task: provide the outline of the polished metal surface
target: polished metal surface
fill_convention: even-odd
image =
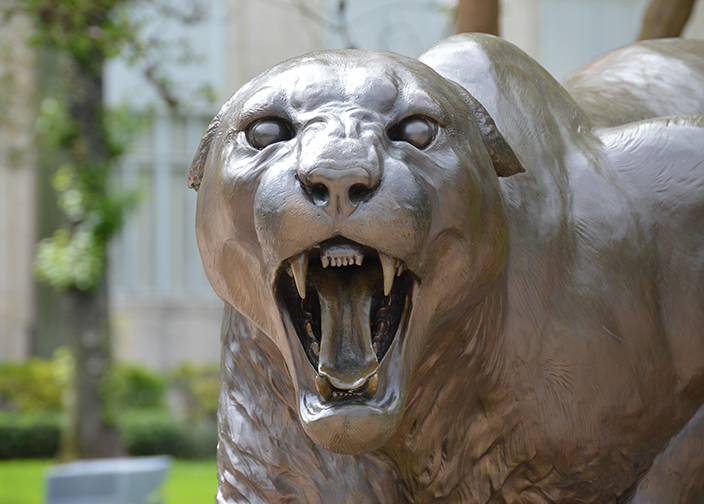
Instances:
[[[246,84],[224,105],[207,130],[191,167],[188,184],[198,191],[197,238],[207,277],[225,304],[222,341],[223,386],[219,414],[218,502],[284,503],[691,502],[704,487],[704,143],[704,42],[660,41],[624,48],[571,74],[562,86],[534,61],[508,42],[486,35],[460,35],[434,45],[417,60],[379,51],[339,51],[315,53],[284,62]]]

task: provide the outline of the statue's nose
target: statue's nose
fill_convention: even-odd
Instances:
[[[367,198],[374,188],[374,181],[370,171],[362,167],[339,168],[323,164],[306,171],[301,177],[301,182],[309,196],[315,204],[321,206],[333,219],[343,219],[347,217],[356,209],[360,202]]]
[[[377,122],[357,119],[349,114],[338,117],[327,117],[312,123],[301,135],[298,154],[297,177],[307,197],[337,222],[350,216],[361,203],[369,199],[381,181],[382,164],[378,135],[374,126]]]

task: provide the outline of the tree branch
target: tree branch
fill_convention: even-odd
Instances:
[[[675,37],[679,37],[690,16],[694,6],[695,0],[652,0],[646,10],[638,40],[642,40]]]
[[[456,33],[475,32],[481,32],[499,36],[499,0],[459,0],[457,8],[457,16]]]

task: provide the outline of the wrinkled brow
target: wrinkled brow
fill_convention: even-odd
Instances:
[[[236,125],[236,129],[242,129],[258,118],[273,116],[292,119],[291,114],[313,112],[329,104],[351,104],[383,114],[402,116],[417,113],[430,115],[444,123],[447,113],[440,98],[422,88],[412,74],[400,75],[389,69],[378,66],[370,67],[351,67],[333,68],[314,65],[306,65],[301,68],[279,74],[258,86],[254,92],[240,103]]]
[[[353,104],[383,113],[391,111],[395,107],[398,100],[400,86],[390,75],[379,72],[372,72],[366,68],[342,68],[338,69],[326,69],[322,72],[305,72],[294,81],[290,87],[290,104],[293,109],[302,112],[308,112],[313,111],[328,103]]]
[[[286,118],[289,101],[285,91],[277,84],[263,85],[251,95],[243,100],[237,107],[238,111],[235,123],[235,129],[242,129],[256,119],[267,117],[277,117]]]

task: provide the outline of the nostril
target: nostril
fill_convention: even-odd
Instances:
[[[374,182],[368,170],[362,167],[338,167],[334,165],[329,166],[322,163],[309,170],[299,170],[297,175],[302,189],[309,200],[322,209],[335,219],[348,217],[359,204],[369,199],[371,193],[374,189]]]
[[[328,187],[321,183],[311,185],[309,188],[309,192],[312,199],[316,204],[323,204],[327,202],[330,198],[329,191]]]
[[[356,183],[351,186],[348,191],[348,196],[351,203],[356,204],[360,203],[370,193],[371,189],[367,185],[360,183]]]

